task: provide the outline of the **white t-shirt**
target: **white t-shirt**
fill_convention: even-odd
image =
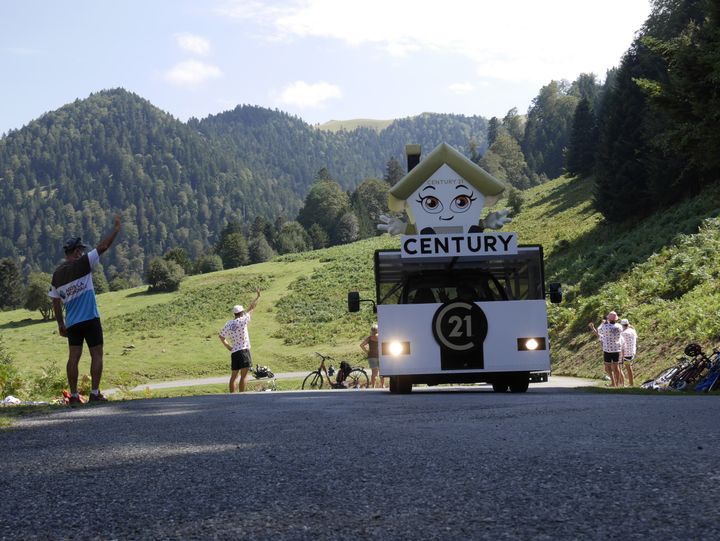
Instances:
[[[634,328],[629,327],[622,331],[623,344],[622,351],[622,356],[625,357],[636,356],[637,338],[637,334]]]
[[[233,353],[240,350],[246,349],[250,349],[250,343],[248,327],[251,317],[248,313],[242,316],[228,321],[220,332],[220,336],[230,339],[232,347],[231,352]]]
[[[622,332],[622,326],[618,323],[605,322],[597,329],[600,340],[602,343],[603,352],[613,353],[622,351],[622,345],[623,341]]]

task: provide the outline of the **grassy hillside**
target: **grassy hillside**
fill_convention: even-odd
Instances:
[[[602,374],[599,345],[587,328],[588,321],[599,322],[601,315],[613,309],[635,325],[639,335],[638,366],[642,377],[649,377],[682,353],[685,344],[694,340],[709,348],[720,333],[720,292],[716,289],[720,266],[717,255],[720,248],[720,186],[716,186],[695,197],[643,220],[630,221],[622,226],[605,224],[593,210],[587,195],[592,191],[592,181],[561,178],[525,192],[526,202],[521,213],[507,228],[517,231],[523,242],[540,243],[545,247],[547,280],[564,283],[565,301],[560,306],[550,306],[549,310],[553,348],[553,368],[556,373],[595,377]]]
[[[229,369],[229,356],[217,338],[218,332],[232,315],[230,309],[236,303],[249,304],[254,297],[255,286],[261,287],[262,295],[251,324],[252,356],[257,363],[270,365],[275,372],[311,369],[316,363],[315,351],[359,359],[362,353],[358,345],[368,331],[373,318],[369,309],[360,315],[347,313],[346,293],[353,288],[372,292],[372,254],[376,248],[395,245],[396,239],[382,237],[340,247],[281,257],[272,262],[187,278],[177,293],[148,294],[145,287],[98,295],[98,302],[105,332],[105,373],[109,382],[163,380],[226,374]],[[0,327],[3,343],[15,365],[25,373],[37,376],[50,364],[65,368],[67,342],[57,334],[55,322],[39,322],[39,314],[21,310],[0,312]],[[83,372],[88,370],[89,358],[87,352],[80,365]]]
[[[708,347],[720,332],[720,292],[718,288],[720,241],[720,186],[646,219],[619,226],[607,226],[592,209],[589,197],[591,181],[561,178],[525,192],[524,209],[506,229],[517,231],[522,243],[541,243],[545,250],[547,279],[564,283],[565,302],[549,308],[554,373],[595,377],[602,375],[599,345],[587,329],[587,323],[612,309],[631,320],[639,334],[639,378],[649,376],[680,354],[686,342],[697,341]],[[314,351],[360,360],[362,356],[358,345],[374,318],[367,305],[360,314],[347,314],[346,295],[349,290],[360,290],[365,297],[374,295],[372,257],[374,249],[398,247],[398,239],[386,236],[303,254],[286,255],[267,263],[185,279],[179,292],[164,294],[147,294],[144,288],[101,294],[98,299],[106,332],[106,380],[138,382],[224,374],[228,372],[228,355],[216,337],[234,304],[251,302],[256,285],[264,291],[251,325],[253,358],[277,372],[310,369],[315,364]],[[38,322],[39,315],[20,310],[0,313],[0,328],[4,344],[15,363],[23,372],[37,374],[50,363],[63,367],[66,357],[66,341],[58,336],[54,322]],[[88,358],[81,362],[82,371],[88,371]]]

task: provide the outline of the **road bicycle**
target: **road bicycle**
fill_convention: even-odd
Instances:
[[[654,378],[644,382],[640,387],[647,389],[681,391],[689,388],[694,384],[701,381],[713,367],[720,364],[720,353],[716,348],[709,358],[698,343],[691,343],[686,346],[684,352],[687,357],[680,357],[675,365],[665,369]]]
[[[668,389],[679,391],[689,388],[703,377],[713,363],[704,353],[700,345],[696,343],[692,343],[685,347],[685,354],[691,357],[690,363],[689,363],[671,377],[668,382]]]
[[[302,390],[309,390],[322,389],[326,383],[329,388],[342,389],[356,389],[367,388],[369,384],[369,378],[363,367],[352,366],[348,363],[344,361],[340,361],[340,367],[336,370],[332,363],[335,359],[329,356],[316,352],[316,355],[320,357],[320,364],[317,369],[309,373],[305,378],[302,385]],[[335,383],[330,379],[335,374]]]
[[[712,354],[709,356],[710,366],[708,372],[703,379],[700,380],[695,386],[695,392],[707,392],[715,390],[720,390],[720,350],[714,349]]]

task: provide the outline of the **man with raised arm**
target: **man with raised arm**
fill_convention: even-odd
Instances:
[[[244,392],[249,371],[252,367],[252,359],[250,351],[250,340],[248,328],[252,314],[260,297],[260,289],[256,288],[256,297],[249,306],[247,310],[241,305],[233,306],[234,319],[228,321],[218,335],[223,346],[231,352],[231,376],[229,382],[229,393],[236,392],[236,379],[240,372],[239,392]]]
[[[99,261],[99,256],[109,249],[120,230],[121,224],[120,215],[115,215],[113,230],[92,250],[88,253],[80,237],[71,237],[64,244],[65,259],[53,273],[49,295],[52,299],[54,312],[60,335],[67,338],[69,347],[69,356],[67,364],[67,376],[71,395],[69,401],[71,406],[83,403],[77,389],[78,379],[78,367],[83,348],[83,343],[87,342],[91,358],[90,368],[92,384],[92,389],[88,401],[93,402],[104,402],[108,400],[100,392],[100,384],[103,368],[103,333],[91,274]]]

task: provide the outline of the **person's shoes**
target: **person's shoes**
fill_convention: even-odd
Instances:
[[[109,400],[101,393],[96,394],[90,393],[88,401],[91,402],[96,402],[101,403],[106,402]]]
[[[71,395],[68,400],[68,405],[72,407],[77,406],[85,404],[84,403],[80,395],[75,396]]]

